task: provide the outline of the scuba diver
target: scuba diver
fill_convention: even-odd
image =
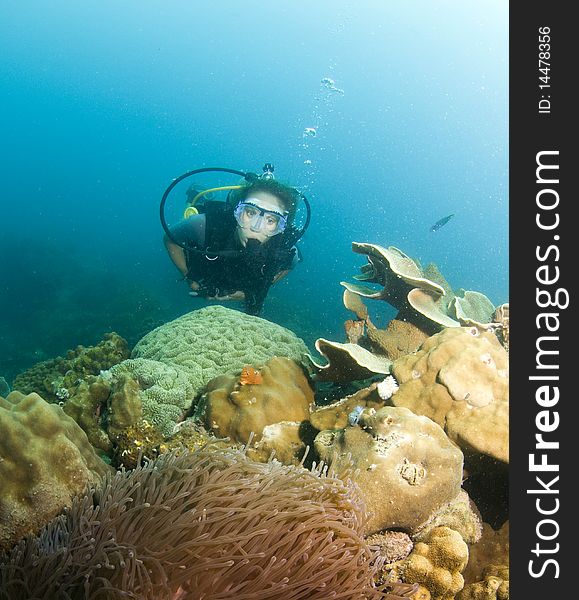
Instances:
[[[295,244],[306,231],[310,218],[310,206],[305,196],[292,187],[280,183],[273,177],[273,165],[265,164],[263,176],[220,168],[199,169],[185,174],[173,182],[166,191],[161,204],[161,221],[165,230],[164,243],[169,256],[188,284],[191,295],[219,301],[234,300],[243,301],[245,312],[256,316],[260,313],[270,287],[287,275],[302,258]],[[182,220],[169,229],[164,218],[164,203],[173,186],[186,177],[203,171],[224,171],[244,176],[242,185],[214,188],[199,192],[191,185],[187,192],[188,206]],[[304,226],[299,229],[293,225],[300,200],[306,204],[307,216]],[[230,190],[225,201],[202,199],[214,190]]]

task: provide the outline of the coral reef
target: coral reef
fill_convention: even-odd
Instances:
[[[427,416],[444,428],[449,438],[458,444],[465,453],[485,454],[508,464],[508,355],[493,333],[479,331],[476,327],[466,328],[459,327],[446,329],[428,339],[416,353],[402,357],[394,362],[392,371],[400,386],[399,391],[391,399],[396,406],[403,406],[418,414]]]
[[[344,305],[356,313],[358,317],[366,322],[371,330],[369,318],[366,310],[362,309],[360,303],[352,300],[351,295],[358,295],[364,297],[385,300],[398,310],[397,320],[411,322],[426,334],[431,335],[444,327],[454,327],[462,325],[485,324],[490,322],[495,308],[488,298],[480,292],[459,290],[455,293],[434,265],[428,265],[424,270],[412,259],[393,245],[387,248],[374,244],[352,242],[352,248],[354,252],[365,255],[368,262],[361,269],[361,274],[354,276],[356,280],[380,285],[382,289],[375,289],[364,284],[340,283],[350,292],[350,296],[344,296]]]
[[[366,340],[362,339],[363,344],[365,340],[372,351],[384,355],[388,358],[393,361],[400,357],[413,352],[417,350],[426,339],[428,335],[416,325],[410,322],[397,319],[392,319],[388,324],[386,329],[379,329],[369,322],[367,324],[367,329]]]
[[[392,362],[385,357],[375,355],[357,344],[349,343],[344,344],[320,338],[315,343],[316,348],[329,362],[325,365],[319,365],[308,353],[307,357],[314,370],[316,379],[320,381],[348,382],[349,381],[366,379],[377,374],[389,374]]]
[[[346,289],[363,296],[384,299],[400,311],[405,304],[408,292],[412,289],[418,288],[440,296],[446,295],[444,287],[426,277],[418,264],[403,252],[394,246],[384,247],[375,244],[352,242],[352,251],[366,256],[367,262],[361,269],[361,274],[354,276],[355,280],[379,284],[383,288],[378,290],[350,284],[345,285]]]
[[[139,390],[140,408],[135,401],[135,408],[130,416],[125,418],[120,430],[125,426],[135,424],[141,416],[150,423],[162,434],[167,436],[172,433],[177,423],[183,420],[195,397],[195,390],[191,382],[190,371],[158,361],[141,358],[126,360],[112,367],[109,371],[102,374],[103,379],[110,381],[117,388],[127,374],[138,383]],[[109,411],[113,411],[111,423],[108,428],[111,433],[119,433],[114,428],[119,426],[113,421],[118,420],[118,412],[113,409],[114,393],[109,403]]]
[[[110,457],[114,453],[119,438],[127,429],[136,425],[143,419],[156,429],[158,434],[165,437],[172,434],[177,424],[183,420],[187,411],[191,406],[194,396],[188,375],[180,369],[160,362],[144,359],[127,359],[102,372],[98,377],[91,377],[80,383],[74,393],[64,404],[64,411],[75,419],[87,434],[92,445],[101,450]]]
[[[393,572],[400,571],[405,582],[419,583],[429,591],[431,600],[453,600],[455,596],[464,586],[464,580],[462,574],[468,560],[468,547],[459,534],[446,526],[433,529],[426,541],[416,543],[409,557],[398,566]]]
[[[251,433],[255,434],[255,441],[260,441],[264,427],[283,422],[300,423],[309,419],[310,409],[314,401],[314,394],[309,382],[301,366],[293,360],[282,357],[274,357],[259,368],[261,384],[241,384],[240,375],[222,375],[209,382],[196,410],[196,414],[202,421],[206,427],[221,437],[228,437],[236,442],[248,443]],[[268,440],[277,430],[270,428],[268,432]]]
[[[60,357],[38,363],[26,371],[17,375],[13,382],[13,389],[26,394],[36,392],[49,402],[56,403],[64,401],[73,395],[80,382],[91,375],[98,375],[101,370],[105,370],[129,357],[129,350],[127,341],[116,333],[112,332],[105,334],[104,339],[95,346],[89,347],[79,346],[74,350],[69,350],[65,357]]]
[[[383,532],[377,533],[366,537],[367,543],[372,546],[376,546],[385,565],[389,565],[396,562],[403,560],[408,557],[414,546],[412,539],[408,534],[400,531],[392,531],[388,530]]]
[[[461,325],[484,325],[494,321],[495,307],[485,295],[476,291],[465,290],[460,290],[460,295],[455,295],[451,304],[450,308],[454,310],[454,314]]]
[[[267,320],[220,306],[210,306],[186,314],[154,330],[142,338],[135,346],[132,353],[132,358],[143,358],[159,361],[178,368],[190,374],[190,381],[195,393],[199,393],[211,379],[223,374],[239,371],[246,365],[260,366],[275,356],[282,356],[301,362],[308,351],[305,343],[289,330]]]
[[[414,321],[428,334],[432,334],[442,326],[449,327],[460,325],[456,320],[447,315],[450,298],[447,293],[449,288],[428,279],[416,262],[397,248],[392,246],[385,248],[380,245],[352,242],[352,251],[365,255],[368,262],[361,269],[361,274],[353,277],[364,284],[341,283],[349,292],[364,297],[385,300],[398,310],[398,319]],[[366,282],[381,285],[381,290],[365,285]]]
[[[510,310],[508,302],[497,307],[491,320],[499,325],[496,333],[499,340],[505,349],[509,351],[510,332],[509,319]]]
[[[73,395],[63,403],[63,409],[65,413],[74,419],[85,432],[92,446],[109,456],[114,448],[106,430],[107,420],[106,406],[111,392],[111,386],[100,377],[90,377],[78,385]]]
[[[152,425],[144,419],[126,429],[116,436],[113,463],[119,468],[134,469],[145,460],[149,461],[157,457],[161,454],[184,448],[193,451],[204,447],[210,444],[214,447],[230,447],[235,445],[227,440],[216,438],[190,418],[179,423],[174,433],[168,438],[164,436]]]
[[[417,416],[406,408],[385,407],[378,410],[365,409],[360,416],[357,425],[338,430],[324,430],[316,436],[314,446],[320,458],[338,470],[342,470],[351,461],[356,470],[352,477],[360,488],[369,510],[372,514],[366,525],[368,534],[385,529],[401,529],[412,534],[428,522],[434,513],[457,496],[461,488],[463,457],[459,449],[447,438],[442,429],[428,418]]]
[[[345,289],[343,295],[344,306],[356,314],[356,320],[346,320],[345,325],[347,343],[333,342],[323,338],[318,339],[315,344],[316,348],[328,361],[326,365],[320,365],[310,355],[308,358],[318,380],[341,383],[369,378],[377,374],[390,373],[392,361],[416,351],[428,337],[444,328],[451,328],[468,325],[479,330],[498,334],[503,328],[503,324],[491,322],[496,313],[493,305],[484,294],[474,291],[459,290],[455,293],[434,265],[430,265],[424,270],[413,260],[397,248],[353,242],[352,247],[355,252],[366,255],[368,262],[355,278],[360,281],[378,284],[381,288],[370,287],[364,284],[341,282]],[[396,318],[390,321],[385,331],[377,328],[372,321],[362,298],[384,299],[398,310]]]
[[[484,577],[485,568],[489,565],[509,565],[509,551],[510,547],[509,538],[509,524],[507,520],[500,529],[495,530],[487,523],[482,523],[482,535],[477,543],[470,548],[469,562],[463,574],[466,583],[472,583],[481,581]]]
[[[416,541],[424,541],[430,534],[434,528],[443,526],[448,527],[458,532],[466,543],[470,546],[477,543],[481,538],[483,530],[483,523],[478,509],[465,490],[461,490],[457,496],[447,504],[443,506],[435,513],[426,526],[414,535],[413,539]]]
[[[205,448],[195,452],[171,452],[144,466],[109,477],[90,494],[74,501],[72,508],[49,525],[38,537],[25,539],[0,560],[0,600],[45,599],[60,597],[115,600],[124,597],[161,600],[196,598],[294,599],[320,600],[333,597],[395,600],[413,594],[415,586],[400,583],[378,586],[373,581],[382,564],[376,552],[364,539],[365,508],[356,487],[335,476],[272,462],[262,464],[249,460],[241,451]]]
[[[468,584],[457,594],[456,600],[509,600],[509,567],[502,565],[494,565],[490,564],[484,569],[481,581]]]
[[[81,493],[87,484],[96,484],[109,467],[97,457],[85,434],[72,418],[68,417],[59,406],[47,403],[36,392],[25,396],[16,390],[5,399],[0,399],[0,508],[0,550],[9,548],[26,534],[36,532],[59,513],[65,507],[70,505],[73,497]]]
[[[352,412],[358,409],[371,408],[378,409],[384,407],[384,402],[380,397],[377,390],[377,382],[329,405],[317,407],[313,410],[310,416],[310,424],[319,431],[334,429],[344,429],[349,423],[349,418]]]
[[[366,324],[364,320],[346,320],[344,324],[345,330],[346,332],[347,342],[353,344],[357,344],[364,335],[365,329],[365,324]]]

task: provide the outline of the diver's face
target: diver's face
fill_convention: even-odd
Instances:
[[[267,230],[269,225],[267,219],[260,219],[258,222],[258,228],[254,226],[248,215],[242,214],[240,217],[241,220],[237,228],[239,238],[244,247],[249,239],[255,239],[263,243],[271,238],[271,231]],[[280,200],[274,195],[268,192],[262,191],[251,192],[251,203],[260,208],[266,211],[271,211],[282,214],[284,213],[284,207]]]

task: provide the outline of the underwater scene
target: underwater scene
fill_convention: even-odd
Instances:
[[[0,8],[0,119],[4,140],[0,264],[0,600],[192,599],[505,600],[509,598],[509,513],[508,3],[492,0],[484,3],[362,0],[165,2],[39,0],[28,3],[4,2]]]

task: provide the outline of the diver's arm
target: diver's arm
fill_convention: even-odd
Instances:
[[[190,244],[195,247],[199,247],[203,244],[205,237],[205,226],[206,220],[204,214],[198,214],[184,219],[171,229],[171,234],[178,240]],[[170,258],[185,279],[188,274],[188,267],[184,249],[165,234],[164,239],[164,243]],[[200,288],[199,282],[189,280],[188,282],[191,289],[196,290]]]
[[[164,243],[170,258],[175,265],[184,277],[185,275],[186,277],[188,269],[187,268],[185,254],[183,248],[172,241],[165,235],[164,239]]]
[[[164,243],[170,258],[185,279],[187,277],[188,271],[185,255],[183,248],[173,242],[166,235],[164,238]],[[198,282],[192,280],[188,280],[189,287],[194,290],[201,288]]]

